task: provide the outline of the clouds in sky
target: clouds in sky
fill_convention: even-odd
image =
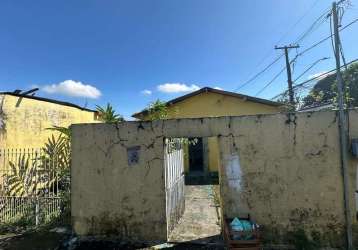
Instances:
[[[170,94],[175,94],[180,93],[191,92],[199,90],[200,88],[199,86],[195,84],[177,83],[164,83],[156,86],[156,91],[163,93]],[[149,96],[153,94],[153,91],[151,90],[145,89],[140,92],[143,95]],[[223,90],[221,87],[216,86],[214,89]]]
[[[175,93],[190,92],[195,91],[200,89],[200,87],[194,84],[188,85],[184,83],[165,83],[157,86],[157,90],[164,93]]]
[[[65,81],[55,84],[46,85],[42,87],[42,90],[47,93],[52,94],[59,94],[67,96],[76,97],[83,97],[87,98],[96,99],[100,97],[102,95],[100,91],[95,87],[89,84],[86,84],[79,81],[69,80],[65,80]]]
[[[147,89],[145,89],[140,92],[144,95],[151,95],[152,93],[152,91]]]

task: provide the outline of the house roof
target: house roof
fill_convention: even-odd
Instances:
[[[47,102],[65,106],[73,107],[84,111],[95,112],[97,111],[85,108],[84,108],[72,103],[61,101],[53,99],[40,97],[31,95],[24,95],[19,93],[9,92],[0,92],[0,95],[9,95],[22,98],[26,98],[35,100]]]
[[[272,101],[265,99],[250,96],[237,93],[212,88],[208,87],[203,87],[203,88],[185,95],[179,97],[168,101],[166,103],[167,106],[169,106],[187,99],[202,93],[206,93],[208,92],[220,94],[225,96],[229,96],[238,98],[253,102],[259,103],[267,105],[274,106],[278,107],[284,105],[281,103]],[[141,111],[133,114],[134,115],[131,116],[135,118],[148,113],[148,109],[145,109]]]
[[[334,104],[331,102],[325,102],[327,103],[317,104],[316,104],[304,107],[298,110],[298,112],[315,111],[323,110],[328,109],[334,109]]]

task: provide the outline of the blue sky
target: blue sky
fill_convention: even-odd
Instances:
[[[0,8],[0,90],[28,89],[38,85],[41,89],[38,95],[72,102],[92,108],[97,104],[103,105],[109,102],[128,119],[131,114],[144,108],[147,104],[156,99],[168,100],[203,86],[219,87],[231,92],[273,60],[280,52],[274,50],[274,46],[293,42],[326,10],[331,7],[331,1],[323,0],[302,0],[298,1],[278,0],[267,1],[261,0],[242,1],[236,0],[141,0],[93,1],[89,0],[63,1],[24,1],[1,0]],[[308,79],[313,74],[329,70],[334,67],[333,55],[329,40],[297,60],[294,71],[294,78],[315,61],[323,57],[332,57],[317,65],[297,82]],[[347,62],[358,57],[358,26],[357,22],[342,32],[341,36]],[[283,58],[258,79],[238,91],[253,96],[285,66]],[[299,52],[329,34],[329,23],[327,20],[301,42]],[[258,96],[265,98],[271,98],[287,88],[285,71],[278,79]],[[345,13],[342,22],[343,26],[358,17],[357,0],[352,0],[352,6]],[[291,58],[295,56],[296,51],[292,50],[290,54]],[[304,14],[305,16],[298,24],[293,26]]]

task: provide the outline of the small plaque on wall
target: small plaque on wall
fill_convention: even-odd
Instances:
[[[131,166],[135,165],[139,163],[140,155],[140,146],[135,146],[133,147],[127,148],[127,155],[128,161],[128,165]]]

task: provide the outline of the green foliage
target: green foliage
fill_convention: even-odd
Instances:
[[[155,101],[150,103],[147,108],[148,114],[147,120],[155,120],[164,119],[168,118],[168,108],[166,104],[167,103],[162,101],[158,99]]]
[[[106,123],[113,123],[125,121],[121,115],[117,114],[116,113],[112,106],[111,106],[108,102],[106,107],[102,107],[98,105],[97,104],[96,109],[101,120]]]
[[[336,74],[331,74],[317,82],[307,96],[303,98],[303,107],[314,105],[318,105],[326,103],[337,103],[337,85]],[[345,97],[345,101],[348,107],[358,107],[358,63],[354,63],[349,66],[346,70],[342,71],[343,82],[345,86],[344,91]]]
[[[42,169],[47,175],[46,166],[56,166],[52,175],[47,176],[46,180],[53,184],[57,182],[60,190],[69,190],[70,180],[70,165],[71,157],[70,138],[65,135],[67,134],[61,134],[56,138],[52,135],[48,140],[44,147],[42,148],[43,154],[41,157],[41,163]],[[51,190],[59,191],[54,189]]]
[[[64,137],[68,140],[72,139],[71,138],[71,129],[68,127],[54,126],[50,128],[47,128],[47,130],[57,131],[58,132]]]
[[[294,100],[294,105],[292,105],[290,104],[288,95],[286,94],[277,100],[277,102],[283,103],[286,111],[293,111],[298,110],[301,106],[301,98],[299,96],[295,95]]]
[[[18,158],[17,162],[8,162],[11,170],[11,174],[6,177],[6,181],[5,192],[10,196],[28,196],[35,195],[37,191],[36,168],[31,164],[28,156],[23,155]]]

